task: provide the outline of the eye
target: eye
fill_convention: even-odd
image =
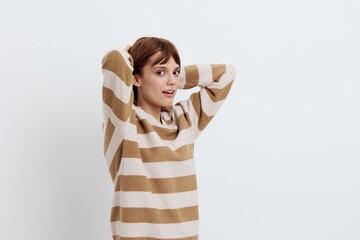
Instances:
[[[157,70],[159,71],[156,71],[156,73],[158,76],[162,76],[166,73],[165,72],[161,70]]]
[[[179,76],[180,72],[180,70],[176,70],[172,73],[176,76]]]

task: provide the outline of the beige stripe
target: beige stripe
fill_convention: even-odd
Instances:
[[[124,132],[115,127],[115,128],[111,137],[107,150],[105,154],[105,157],[107,165],[110,166],[110,165],[119,149],[119,147],[123,139]]]
[[[204,89],[213,102],[218,102],[216,101],[224,100],[227,96],[230,91],[233,82],[230,82],[230,83],[223,88],[224,89],[207,88]]]
[[[114,113],[110,107],[103,102],[102,104],[102,108],[103,114],[104,119],[109,118],[110,118],[113,124],[118,128],[120,127],[121,129],[124,128],[126,122],[125,121],[121,121]]]
[[[194,175],[185,176],[172,178],[165,178],[155,179],[147,178],[144,176],[129,176],[119,175],[116,182],[115,191],[145,191],[155,193],[174,193],[190,191],[197,190],[197,181],[195,173]]]
[[[188,129],[181,130],[175,140],[170,141],[166,140],[162,140],[159,135],[155,132],[150,132],[146,134],[139,134],[138,137],[138,143],[140,148],[144,149],[157,147],[166,146],[172,150],[174,150],[178,149],[183,146],[192,141],[192,133],[190,128],[186,128]]]
[[[104,87],[102,89],[103,101],[105,104],[109,106],[116,116],[118,118],[122,121],[126,122],[129,116],[132,109],[133,93],[128,103],[125,103],[120,100],[116,97],[114,93],[111,89]]]
[[[199,80],[199,74],[198,67],[195,65],[189,65],[184,67],[185,75],[185,84],[183,88],[186,89],[192,88],[193,87],[198,86]]]
[[[155,132],[159,135],[162,140],[175,140],[178,135],[179,131],[190,127],[191,125],[189,127],[189,122],[186,120],[188,116],[184,116],[184,112],[183,114],[180,114],[177,118],[177,122],[178,128],[168,128],[168,126],[159,127],[157,126],[152,125],[145,119],[143,119],[139,121],[136,119],[131,118],[130,121],[132,124],[136,124],[138,126],[137,129],[137,133],[140,134],[146,134],[151,132]]]
[[[198,204],[198,190],[190,191],[185,192],[164,194],[165,193],[158,194],[154,194],[150,192],[142,192],[130,191],[126,192],[122,191],[114,192],[113,207],[118,206],[129,208],[146,208],[169,209],[173,209],[186,207],[193,206]]]
[[[104,78],[103,83],[103,87],[105,87],[113,91],[115,96],[120,100],[125,103],[128,103],[131,97],[132,91],[132,85],[128,86],[127,86],[125,82],[117,76],[114,72],[103,69],[103,74]]]
[[[123,142],[123,153],[122,158],[142,158],[140,154],[137,142],[124,139]]]
[[[115,126],[112,124],[111,119],[108,118],[107,121],[106,130],[105,128],[104,137],[104,148],[103,146],[104,152],[104,157],[105,155],[109,145],[109,143],[113,135],[114,129],[115,131]]]
[[[117,207],[113,207],[111,211],[111,222],[118,221],[129,223],[144,223],[142,222],[151,223],[166,223],[164,224],[173,223],[178,223],[190,221],[197,220],[199,219],[198,212],[198,206],[192,206],[183,208],[175,209],[165,209],[143,208],[124,208],[119,206]]]
[[[220,76],[220,79],[215,81],[214,83],[213,81],[209,87],[209,88],[214,89],[222,89],[230,83],[234,81],[236,73],[235,68],[233,65],[228,64],[227,66],[226,64],[226,70],[224,74]]]
[[[213,116],[217,113],[224,101],[225,100],[216,101],[218,102],[213,102],[211,98],[209,96],[205,88],[200,91],[201,101],[201,110],[208,116]]]
[[[103,60],[102,64],[102,68],[113,72],[122,80],[126,83],[127,86],[131,86],[133,84],[132,81],[132,68],[128,61],[125,60],[125,56],[124,56],[117,50],[113,50],[106,54],[106,55]]]
[[[171,129],[154,126],[148,125],[144,125],[143,120],[140,121],[139,125],[144,127],[138,127],[137,129],[137,133],[140,134],[146,134],[151,132],[155,132],[160,136],[162,140],[175,140],[178,134],[178,129]]]
[[[150,162],[144,163],[142,159],[136,158],[122,158],[122,167],[120,173],[122,175],[141,175],[146,176],[149,178],[165,178],[185,176],[195,174],[195,163],[193,159],[186,160],[182,161],[174,161],[154,162]]]
[[[198,123],[197,126],[200,132],[201,131],[202,131],[212,119],[213,117],[214,116],[209,116],[203,111],[202,110],[200,96],[199,92],[194,94],[192,94],[190,98],[190,101],[196,114],[198,119]]]
[[[220,80],[221,76],[225,73],[226,69],[226,65],[224,64],[213,64],[211,65],[212,73],[212,77],[213,81],[217,81],[216,82]]]
[[[134,237],[132,238],[141,237],[147,237],[163,239],[169,238],[173,238],[173,239],[189,237],[198,235],[199,231],[199,224],[198,220],[194,220],[196,221],[191,221],[187,222],[171,224],[162,224],[140,223],[125,223],[117,221],[111,223],[111,227],[113,235],[118,235],[124,237]]]
[[[117,149],[117,150],[113,158],[109,167],[109,170],[112,180],[115,181],[116,176],[120,166],[121,161],[122,149],[122,142]]]
[[[193,144],[188,144],[181,147],[175,150],[170,149],[170,148],[165,146],[149,148],[139,148],[137,142],[131,141],[124,139],[123,142],[124,147],[123,154],[122,158],[140,158],[144,162],[150,162],[173,161],[180,161],[187,160],[193,158],[193,151],[194,147]]]
[[[190,237],[182,238],[159,238],[143,237],[136,237],[134,238],[122,237],[118,235],[114,235],[112,236],[113,240],[198,240],[198,235]]]
[[[151,162],[172,161],[180,161],[187,160],[193,158],[193,152],[194,148],[193,144],[187,144],[175,150],[170,149],[169,147],[163,146],[161,147],[143,148],[140,149],[140,153],[144,162]]]

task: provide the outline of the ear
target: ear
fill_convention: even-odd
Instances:
[[[140,77],[138,75],[134,75],[133,78],[133,84],[138,87],[142,85],[141,84]]]

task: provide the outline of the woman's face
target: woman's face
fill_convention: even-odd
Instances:
[[[174,60],[172,56],[167,63],[163,64],[157,64],[153,66],[151,65],[160,53],[158,52],[151,56],[147,64],[143,67],[142,71],[142,75],[135,76],[135,80],[134,84],[138,87],[138,97],[137,101],[138,105],[142,107],[146,111],[150,112],[157,111],[161,107],[167,107],[172,105],[177,90],[179,86],[179,77],[180,67]]]

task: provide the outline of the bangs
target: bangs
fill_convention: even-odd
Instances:
[[[157,57],[151,64],[153,66],[157,64],[165,64],[169,61],[170,57],[173,57],[174,61],[179,65],[180,68],[180,58],[176,50],[169,45],[167,44],[162,44],[162,45],[159,49],[160,54]]]
[[[180,56],[175,46],[169,41],[165,39],[153,37],[144,37],[137,40],[134,44],[129,50],[129,54],[132,56],[134,65],[133,66],[133,75],[138,74],[142,74],[142,70],[144,66],[148,64],[152,67],[157,64],[165,64],[169,61],[172,56],[174,60],[181,68]],[[156,55],[156,57],[152,56]]]

